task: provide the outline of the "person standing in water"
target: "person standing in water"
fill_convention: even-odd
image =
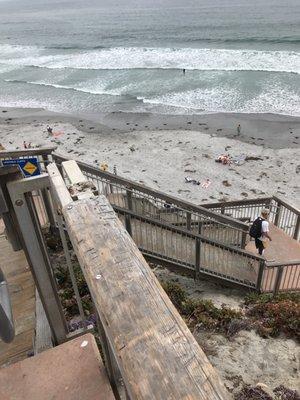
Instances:
[[[242,125],[238,124],[237,129],[237,134],[240,135],[241,131],[241,126]]]
[[[182,72],[183,70],[183,75],[185,75],[186,69],[184,67],[183,69]]]

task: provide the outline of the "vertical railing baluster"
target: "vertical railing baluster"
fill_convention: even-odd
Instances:
[[[284,267],[282,266],[278,267],[277,268],[277,272],[274,285],[273,292],[273,296],[276,296],[278,293],[279,292],[282,278],[283,270]]]

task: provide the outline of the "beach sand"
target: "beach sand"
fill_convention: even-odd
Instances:
[[[0,142],[8,149],[23,148],[23,140],[36,145],[57,145],[57,152],[70,158],[81,160],[98,167],[104,160],[108,163],[111,173],[115,164],[119,175],[197,204],[228,200],[262,197],[278,195],[296,206],[300,207],[300,119],[277,116],[232,115],[222,114],[192,117],[184,116],[140,115],[119,113],[102,116],[95,122],[95,116],[77,117],[56,114],[40,109],[2,109],[0,111]],[[262,381],[272,388],[281,384],[293,388],[297,386],[299,355],[299,350],[295,341],[284,339],[265,339],[253,332],[242,331],[231,341],[220,335],[200,331],[193,333],[212,363],[218,370],[230,392],[239,390],[244,383],[254,385]],[[219,307],[223,304],[239,310],[245,293],[205,281],[197,281],[171,272],[158,266],[153,269],[159,279],[177,281],[192,297],[210,299]],[[215,162],[215,158],[222,153],[228,153],[233,156],[244,154],[258,159],[246,161],[241,165],[223,165]],[[184,181],[187,176],[202,182],[209,178],[212,183],[207,189]],[[49,123],[57,137],[48,134],[46,128]],[[241,123],[241,135],[237,136],[236,126]]]
[[[81,160],[99,167],[104,160],[108,163],[111,173],[115,165],[119,175],[197,204],[278,195],[299,208],[300,202],[300,118],[268,115],[246,115],[218,114],[202,116],[179,116],[145,115],[117,113],[99,116],[99,120],[95,123],[95,116],[84,118],[52,113],[41,109],[20,109],[0,108],[0,141],[7,149],[22,148],[24,140],[35,145],[57,145],[57,152],[70,158]],[[243,154],[257,159],[238,164],[224,165],[214,162],[217,156],[225,153],[237,157]],[[211,184],[207,189],[184,181],[186,176],[201,182],[210,179]],[[58,133],[57,137],[50,136],[46,129],[47,124],[53,127],[53,131]],[[237,123],[241,123],[241,134],[237,135]]]

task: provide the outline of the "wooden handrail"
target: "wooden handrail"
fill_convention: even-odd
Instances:
[[[196,240],[197,238],[204,242],[213,246],[216,246],[229,251],[260,261],[264,261],[264,258],[258,255],[251,253],[246,250],[225,244],[215,239],[211,239],[198,233],[193,232],[185,228],[176,226],[164,221],[156,219],[151,218],[146,216],[142,216],[132,211],[113,205],[113,209],[118,213],[126,216],[127,215],[138,220],[164,228],[171,231],[191,238]]]
[[[212,208],[217,208],[237,206],[242,205],[240,206],[247,205],[256,205],[263,204],[272,200],[272,197],[265,197],[263,198],[256,198],[251,199],[237,200],[225,202],[220,202],[203,204],[202,206],[209,209]]]
[[[276,196],[273,196],[273,198],[280,206],[280,204],[284,206],[286,208],[293,212],[297,215],[300,216],[300,210],[296,208],[293,206],[292,206],[285,201],[280,198]]]
[[[218,375],[157,280],[150,268],[113,210],[107,199],[103,196],[77,201],[63,209],[68,233],[88,285],[108,342],[121,373],[129,399],[160,399],[221,400],[230,398]]]
[[[151,196],[159,198],[164,201],[171,204],[177,205],[185,210],[192,211],[213,219],[225,225],[231,226],[241,230],[248,233],[248,225],[230,217],[215,213],[201,206],[197,206],[189,202],[183,201],[173,196],[167,195],[164,193],[148,187],[115,175],[108,172],[100,170],[100,169],[83,162],[77,161],[78,164],[82,171],[90,173],[98,176],[108,180],[115,183],[124,185],[127,189],[131,189],[136,190]],[[54,159],[62,162],[68,160],[67,158],[61,155],[54,153],[53,155]]]
[[[285,262],[272,263],[268,263],[267,261],[266,266],[268,268],[275,268],[287,266],[291,266],[298,265],[300,266],[300,260],[294,260],[284,263]]]
[[[9,158],[15,158],[27,156],[29,157],[32,156],[36,156],[40,155],[41,156],[45,155],[49,155],[53,153],[56,150],[57,146],[45,146],[47,147],[34,148],[30,149],[12,150],[1,150],[0,153],[0,159]]]

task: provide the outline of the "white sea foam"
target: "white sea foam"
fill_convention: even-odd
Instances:
[[[0,60],[8,58],[17,58],[31,56],[35,56],[39,54],[43,51],[43,49],[36,46],[22,46],[18,45],[0,44]]]
[[[270,85],[265,87],[262,93],[247,101],[243,101],[242,94],[235,89],[221,87],[208,89],[199,89],[188,91],[169,94],[152,98],[140,98],[146,104],[158,106],[169,106],[181,109],[187,112],[230,112],[253,113],[273,113],[297,116],[300,116],[300,96],[296,92],[292,92],[285,88],[281,87],[275,87]]]
[[[139,68],[150,69],[156,68],[167,69],[221,70],[230,71],[261,71],[288,72],[300,74],[300,52],[290,51],[268,51],[248,50],[206,49],[184,48],[177,49],[165,48],[148,48],[130,47],[128,48],[119,48],[101,49],[83,52],[76,52],[69,54],[64,54],[32,56],[28,56],[6,60],[7,62],[22,65],[31,65],[40,67],[55,68],[96,69],[135,69]]]
[[[106,89],[107,82],[103,81],[99,81],[95,82],[95,81],[80,83],[77,85],[72,86],[46,82],[47,81],[23,81],[12,79],[4,79],[5,82],[26,84],[40,86],[50,87],[59,89],[72,90],[89,94],[102,95],[112,95],[117,96],[121,95],[123,91],[126,91],[126,87],[120,88],[121,89],[112,90]]]

